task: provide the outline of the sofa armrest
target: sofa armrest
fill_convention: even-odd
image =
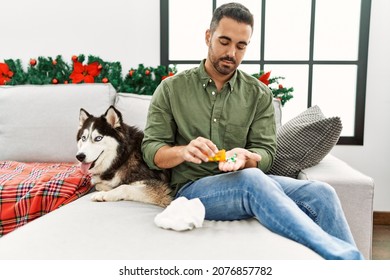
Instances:
[[[358,171],[340,159],[330,154],[328,154],[320,163],[315,166],[302,170],[298,176],[299,179],[316,180],[325,182],[331,185],[336,191],[339,197],[348,222],[357,245],[362,253],[367,259],[371,259],[372,240],[373,220],[373,205],[374,183],[372,178]]]

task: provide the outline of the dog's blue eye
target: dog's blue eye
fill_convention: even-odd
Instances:
[[[102,136],[98,136],[96,137],[95,137],[94,141],[97,142],[101,141],[103,138]]]

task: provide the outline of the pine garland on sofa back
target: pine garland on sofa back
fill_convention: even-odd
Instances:
[[[42,56],[30,59],[26,72],[20,59],[5,59],[3,64],[0,61],[0,85],[13,85],[32,84],[36,85],[53,84],[82,83],[111,83],[118,92],[122,92],[135,93],[145,95],[152,95],[154,91],[161,81],[167,77],[174,75],[177,71],[175,66],[169,67],[160,65],[156,67],[146,67],[142,64],[139,64],[138,68],[131,68],[123,78],[122,73],[122,67],[120,62],[111,62],[105,61],[97,56],[90,55],[86,58],[83,54],[71,56],[72,64],[66,63],[60,54],[54,58]]]

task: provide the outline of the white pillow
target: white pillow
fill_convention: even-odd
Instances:
[[[67,85],[34,85],[4,86],[0,87],[0,160],[9,160],[29,162],[76,162],[75,155],[77,151],[76,137],[79,121],[79,112],[81,107],[94,114],[101,115],[114,103],[116,92],[111,84],[69,84]]]
[[[122,114],[123,120],[127,125],[136,126],[141,129],[144,130],[146,123],[148,111],[150,103],[152,96],[146,95],[141,95],[130,93],[118,93],[118,94],[115,106]]]
[[[280,128],[282,124],[281,125],[282,119],[282,108],[281,101],[278,99],[274,98],[273,101],[274,108],[275,112],[275,118],[276,128],[278,129]]]

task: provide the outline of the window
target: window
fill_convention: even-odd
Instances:
[[[294,98],[287,102],[283,109],[283,122],[287,121],[310,106],[319,105],[326,116],[340,116],[343,123],[343,130],[338,144],[363,145],[368,42],[371,0],[257,0],[236,0],[250,9],[255,18],[254,34],[240,68],[252,75],[261,71],[271,71],[271,76],[284,76],[283,86],[294,87]],[[209,26],[213,9],[231,0],[161,0],[161,65],[175,64],[179,71],[198,65],[207,54],[207,48],[204,40],[205,32]]]

